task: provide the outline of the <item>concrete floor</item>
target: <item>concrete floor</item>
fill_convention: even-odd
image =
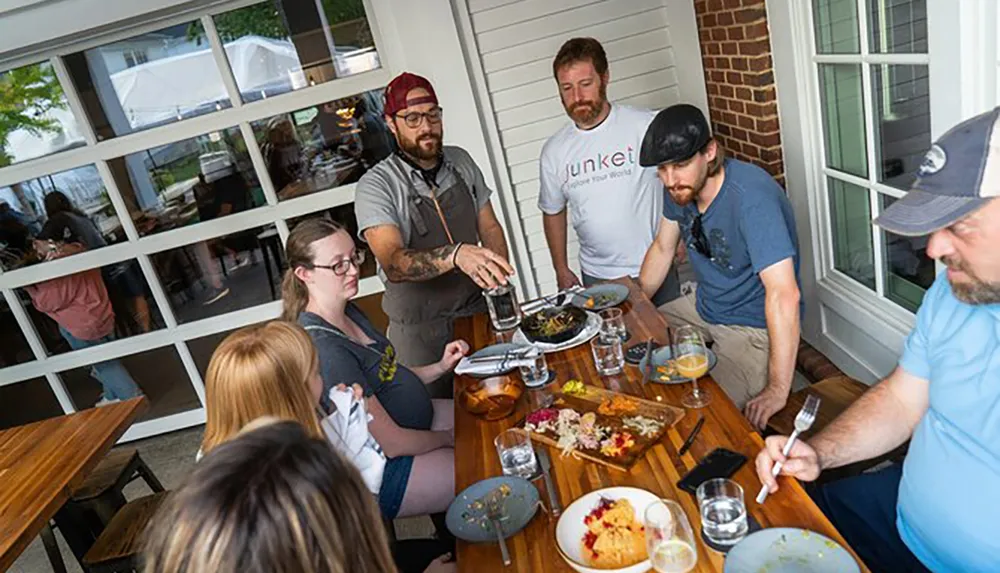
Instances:
[[[168,490],[176,489],[195,464],[195,454],[199,448],[204,426],[200,426],[130,443],[128,447],[138,448],[143,459]],[[12,573],[45,573],[53,571],[40,539],[35,539],[8,571]],[[397,537],[401,539],[427,537],[431,536],[434,531],[433,525],[428,517],[420,517],[395,520]],[[57,529],[56,533],[67,569],[68,573],[84,573]],[[152,493],[140,479],[125,488],[126,497],[130,500]]]

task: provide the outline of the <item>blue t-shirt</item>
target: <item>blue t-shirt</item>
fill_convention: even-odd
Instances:
[[[419,430],[429,430],[433,419],[433,406],[427,388],[413,371],[398,362],[394,346],[376,330],[361,310],[352,303],[346,307],[346,315],[359,325],[374,342],[366,347],[347,337],[341,331],[321,317],[311,312],[301,312],[298,322],[306,329],[313,341],[318,353],[320,373],[324,387],[322,397],[323,407],[329,408],[328,391],[338,384],[352,385],[356,383],[362,387],[366,396],[375,395],[394,422],[401,427]]]
[[[1000,570],[1000,538],[997,534],[997,517],[1000,513],[1000,305],[968,305],[956,299],[943,273],[927,293],[916,318],[916,325],[906,342],[900,365],[906,372],[929,381],[929,407],[914,432],[904,464],[897,505],[897,527],[903,541],[922,562],[934,571],[963,572],[994,572]]]
[[[792,208],[783,190],[767,172],[757,166],[733,159],[726,159],[724,165],[724,181],[718,194],[702,216],[702,229],[709,243],[712,259],[705,257],[695,249],[692,234],[692,225],[698,213],[695,201],[682,208],[673,201],[665,189],[664,218],[678,222],[698,284],[696,299],[698,314],[708,323],[766,328],[765,291],[759,272],[789,257],[793,258],[796,277],[798,281],[799,263],[796,232]]]

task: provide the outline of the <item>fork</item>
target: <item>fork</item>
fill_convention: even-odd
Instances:
[[[794,421],[794,429],[789,439],[782,450],[783,456],[787,458],[796,440],[800,434],[809,430],[815,421],[821,399],[809,393],[802,408],[797,415]],[[756,498],[757,504],[762,504],[766,499],[769,493],[768,485],[764,484]],[[775,463],[772,469],[772,476],[777,477],[783,465],[780,461]]]
[[[504,518],[501,506],[501,495],[497,492],[491,492],[487,499],[486,507],[487,511],[487,516],[493,528],[500,546],[502,558],[504,566],[510,566],[511,560],[502,529],[501,520]]]

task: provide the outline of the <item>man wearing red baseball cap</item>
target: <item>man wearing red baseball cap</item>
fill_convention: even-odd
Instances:
[[[429,364],[438,362],[447,343],[452,339],[454,318],[486,311],[481,291],[506,283],[513,273],[503,232],[489,200],[492,191],[487,187],[480,169],[465,149],[442,145],[442,111],[433,87],[426,78],[404,72],[391,81],[385,90],[384,118],[397,143],[398,151],[373,167],[357,183],[355,205],[360,237],[367,242],[380,263],[380,275],[385,285],[383,308],[390,320],[388,335],[402,364]],[[450,379],[431,386],[432,396],[441,397],[451,395]]]

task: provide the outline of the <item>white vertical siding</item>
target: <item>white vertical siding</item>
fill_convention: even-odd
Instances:
[[[522,229],[536,287],[543,293],[556,290],[555,277],[542,227],[542,216],[536,204],[539,191],[538,162],[544,140],[569,121],[563,109],[552,77],[551,62],[560,46],[570,37],[593,36],[603,43],[610,62],[611,82],[608,92],[612,101],[656,110],[680,101],[682,92],[701,95],[694,103],[704,108],[704,88],[697,34],[677,34],[692,45],[679,46],[671,40],[671,0],[469,0],[456,2],[460,10],[467,9],[474,45],[468,47],[470,60],[477,58],[489,99],[489,107],[498,137],[493,154],[505,163],[498,171],[506,174],[513,200]],[[568,252],[572,268],[578,271],[578,241],[570,227]],[[680,10],[678,25],[694,26],[693,14]],[[697,66],[677,64],[679,54],[697,61]]]

